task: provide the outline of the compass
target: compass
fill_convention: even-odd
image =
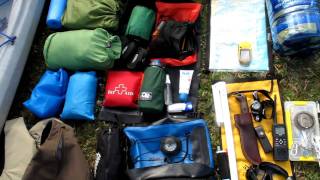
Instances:
[[[168,136],[170,137],[166,137],[161,140],[160,148],[163,153],[168,156],[174,156],[178,154],[181,150],[181,140],[179,138],[172,136]]]
[[[315,119],[313,115],[308,112],[301,112],[297,114],[294,118],[294,120],[296,124],[299,129],[309,129],[313,127],[315,122]]]

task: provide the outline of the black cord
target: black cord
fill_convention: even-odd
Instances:
[[[188,155],[189,151],[189,137],[188,139],[189,135],[187,135],[186,140],[186,151],[185,155],[182,160],[181,160],[177,162],[172,162],[175,163],[180,163],[184,161]]]
[[[148,154],[154,152],[160,151],[160,149],[158,148],[153,150],[152,150],[141,154],[135,157],[133,161],[134,164],[138,162],[145,161],[161,161],[166,162],[168,159],[168,157],[161,159],[138,159],[142,156],[146,154]],[[190,133],[187,133],[185,137],[186,141],[186,151],[180,151],[184,153],[184,156],[182,157],[174,157],[175,159],[179,158],[183,158],[181,160],[177,161],[169,162],[169,164],[178,163],[184,162],[187,157],[188,157],[189,153],[189,137]],[[160,139],[159,137],[155,138],[147,138],[150,140],[155,139],[154,141],[156,141],[156,139]],[[149,141],[139,141],[141,142],[151,142]],[[138,141],[136,141],[133,143],[137,143]],[[170,137],[168,136],[163,136],[166,137]],[[142,140],[146,140],[148,139],[144,139]],[[163,138],[162,136],[161,138]]]

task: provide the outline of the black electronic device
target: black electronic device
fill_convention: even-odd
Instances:
[[[274,99],[274,105],[273,120],[274,120],[273,125],[273,156],[275,161],[287,161],[289,156],[288,149],[288,140],[286,130],[286,128],[284,124],[278,124],[277,121],[276,104],[277,102],[276,98],[277,98],[275,94]]]
[[[266,135],[264,130],[262,126],[257,126],[256,128],[255,126],[255,131],[261,145],[265,153],[269,153],[272,152],[273,149],[269,141],[267,136]]]

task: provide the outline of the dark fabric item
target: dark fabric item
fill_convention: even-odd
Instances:
[[[195,164],[169,164],[165,166],[151,167],[135,169],[131,169],[127,172],[131,180],[142,180],[153,179],[174,178],[186,178],[186,179],[190,178],[194,179],[195,178],[207,177],[213,173],[213,169],[206,165],[197,163],[193,163]]]
[[[106,107],[102,108],[98,116],[98,120],[111,122],[116,123],[123,123],[127,124],[136,123],[140,123],[143,121],[143,117],[141,112],[137,110],[123,109],[116,108],[118,109],[110,108],[104,108]]]
[[[180,22],[169,20],[170,21],[165,21],[163,26],[160,30],[159,35],[150,43],[149,48],[149,56],[152,58],[159,58],[163,57],[165,58],[170,57],[172,58],[183,59],[188,56],[194,54],[195,50],[195,35],[193,31],[193,25],[186,22]]]
[[[193,154],[192,154],[195,161],[197,163],[209,165],[211,159],[206,157],[210,157],[207,140],[205,129],[202,127],[196,127],[192,132],[190,136],[190,139],[193,144],[192,149]]]
[[[139,102],[138,101],[139,108],[143,113],[152,114],[157,114],[163,112],[164,108],[164,93],[166,74],[163,68],[158,66],[151,66],[146,69],[144,73],[144,77],[140,93]]]
[[[88,164],[83,154],[71,127],[58,120],[54,119],[52,122],[52,126],[49,135],[43,144],[39,147],[37,152],[30,163],[24,175],[23,180],[86,180],[90,180],[90,173]]]
[[[194,112],[196,112],[198,95],[198,91],[200,82],[200,75],[199,77],[200,69],[200,64],[201,62],[200,61],[193,65],[185,66],[184,65],[183,70],[194,70],[194,71],[189,92],[189,97],[188,99],[192,102],[193,106]],[[181,103],[180,99],[179,98],[179,93],[180,69],[182,69],[181,67],[171,67],[166,69],[170,77],[171,82],[175,82],[171,84],[173,96],[173,103]]]
[[[134,55],[138,48],[138,46],[136,42],[134,41],[130,41],[126,42],[125,46],[122,48],[121,59],[122,60],[126,63],[130,60],[128,59],[132,59],[133,55]]]
[[[137,70],[144,69],[147,65],[149,61],[148,61],[147,57],[147,53],[148,53],[146,49],[139,47],[135,53],[134,54],[133,58],[128,62],[127,67],[129,69],[133,69]]]
[[[118,128],[109,128],[111,129],[106,129],[100,132],[97,139],[97,152],[96,157],[95,172],[95,176],[96,180],[112,180],[121,179],[121,167],[122,157],[120,145],[120,137],[119,133],[120,133]]]
[[[5,161],[5,135],[4,130],[5,129],[1,130],[0,139],[0,177],[4,169]]]

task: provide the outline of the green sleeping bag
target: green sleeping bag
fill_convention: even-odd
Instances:
[[[68,0],[67,5],[62,21],[63,26],[70,29],[88,29],[103,28],[112,31],[117,31],[119,24],[119,17],[121,13],[122,9],[121,8],[121,4],[120,0]]]
[[[119,36],[114,36],[110,34],[104,29],[99,28],[94,30],[81,30],[62,32],[58,32],[50,35],[46,40],[43,52],[46,63],[49,69],[55,70],[60,68],[64,68],[70,70],[104,70],[112,68],[114,64],[114,61],[120,58],[121,50],[121,42]]]

